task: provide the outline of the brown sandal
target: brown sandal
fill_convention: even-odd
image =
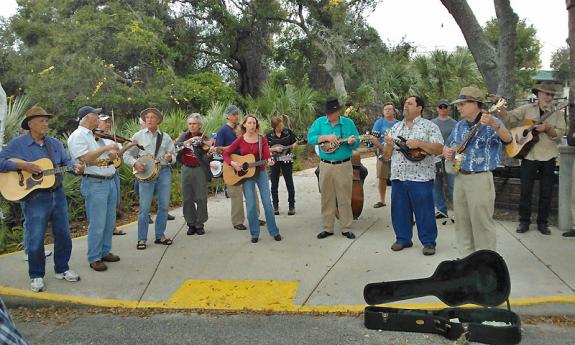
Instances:
[[[140,250],[144,250],[148,247],[147,246],[145,242],[138,242],[137,245],[137,249]]]

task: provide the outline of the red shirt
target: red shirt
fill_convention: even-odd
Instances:
[[[195,167],[199,166],[199,160],[192,149],[187,147],[182,150],[182,153],[180,157],[180,162],[185,165]],[[202,134],[195,134],[189,133],[185,139],[184,140],[184,141],[189,139],[195,136],[199,136]]]
[[[229,165],[231,161],[230,155],[234,153],[239,149],[239,154],[243,156],[243,155],[252,154],[258,159],[259,151],[259,147],[258,142],[253,143],[249,143],[245,141],[243,135],[241,135],[223,152],[224,160]],[[270,159],[271,155],[266,137],[261,135],[262,147],[262,157],[259,157],[259,160],[265,160]],[[263,165],[258,168],[264,172],[267,166]]]

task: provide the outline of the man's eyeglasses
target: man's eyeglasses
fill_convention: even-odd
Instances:
[[[446,109],[449,107],[446,105],[439,105],[438,108],[441,109]]]

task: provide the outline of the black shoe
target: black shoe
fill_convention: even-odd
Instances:
[[[318,239],[322,239],[333,235],[333,232],[321,231],[323,232],[320,232],[317,236]]]
[[[153,224],[154,222],[152,218],[151,217],[150,215],[149,218],[149,224]]]
[[[545,223],[540,223],[539,225],[538,223],[538,228],[539,232],[545,235],[550,235],[551,233],[551,232],[547,224]]]
[[[561,236],[568,237],[575,237],[575,229],[568,231],[562,234],[564,235]]]
[[[448,218],[448,215],[445,213],[441,211],[437,210],[436,210],[435,214],[435,218],[437,219],[441,219]]]
[[[349,231],[345,232],[341,232],[343,233],[341,234],[349,239],[355,239],[356,237],[353,232]]]
[[[199,235],[204,235],[205,233],[204,227],[203,225],[199,227],[196,227],[196,234]]]
[[[197,229],[193,226],[188,226],[187,235],[194,235],[196,233]]]
[[[517,233],[524,233],[528,231],[529,229],[530,224],[529,223],[521,222],[518,226],[516,230]]]
[[[266,225],[266,221],[262,220],[258,220],[259,224],[259,226],[263,226]]]
[[[282,240],[282,236],[279,234],[278,234],[274,236],[274,240],[276,241],[280,241]]]
[[[170,220],[175,220],[175,216],[172,215],[168,213],[167,220],[172,221]]]
[[[234,225],[234,229],[239,230],[247,230],[247,227],[243,224],[236,224],[238,225]]]
[[[289,207],[288,214],[289,215],[295,215],[295,208],[291,207],[290,209]]]
[[[258,242],[258,238],[252,238],[251,241],[253,243],[257,243]]]

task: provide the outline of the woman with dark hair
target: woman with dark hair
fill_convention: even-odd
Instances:
[[[279,205],[278,190],[280,171],[283,176],[288,192],[288,215],[295,215],[295,191],[292,174],[293,161],[277,161],[274,165],[270,167],[271,190],[274,212],[275,215],[279,215]],[[271,119],[272,130],[267,135],[267,140],[270,146],[270,150],[273,156],[290,154],[292,149],[297,145],[297,139],[291,130],[284,127],[282,116],[278,116]]]
[[[277,241],[281,241],[282,238],[277,227],[271,201],[271,195],[269,187],[269,181],[266,171],[265,164],[256,167],[256,172],[254,176],[243,181],[243,190],[246,202],[248,221],[251,238],[251,243],[257,243],[259,239],[259,223],[256,208],[257,199],[255,189],[257,185],[264,210],[269,234]],[[256,161],[267,160],[268,165],[273,166],[274,161],[271,155],[266,137],[259,134],[260,127],[258,119],[253,115],[247,115],[241,123],[241,135],[229,146],[223,151],[224,161],[237,171],[241,171],[242,167],[242,163],[232,160],[231,155],[239,150],[241,156],[252,154],[256,157]]]

